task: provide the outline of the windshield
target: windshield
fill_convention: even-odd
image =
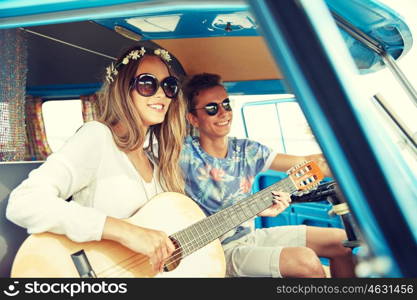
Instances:
[[[417,137],[417,104],[397,78],[389,68],[384,69],[373,73],[362,75],[358,75],[357,79],[365,93],[369,95],[369,99],[373,102],[378,113],[381,127],[386,133],[386,138],[394,142],[407,162],[415,173],[417,162],[417,150],[415,146]],[[417,36],[417,20],[415,16],[417,9],[417,3],[413,0],[396,1],[394,0],[381,0],[379,1],[390,7],[403,16],[409,27],[413,36]],[[408,53],[395,62],[412,86],[417,86],[417,47],[414,45]]]

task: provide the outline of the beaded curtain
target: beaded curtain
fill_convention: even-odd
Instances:
[[[6,29],[0,31],[0,161],[15,161],[24,160],[25,156],[25,140],[26,138],[24,112],[27,66],[27,49],[26,40],[23,32],[18,29]]]

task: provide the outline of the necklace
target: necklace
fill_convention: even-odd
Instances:
[[[155,165],[153,160],[147,152],[145,152],[145,155],[152,169],[152,173],[151,180],[149,183],[144,180],[143,176],[140,171],[139,164],[135,157],[130,154],[127,154],[132,165],[136,171],[137,174],[139,178],[139,181],[141,185],[147,201],[148,201],[154,196],[158,193],[157,184],[154,174],[155,174]]]
[[[151,182],[147,183],[139,174],[141,184],[147,200],[147,202],[154,196],[157,194],[157,186],[156,181],[152,173],[152,177]]]
[[[144,190],[147,201],[147,202],[153,197],[157,194],[157,186],[155,178],[155,165],[153,159],[152,160],[148,152],[145,152],[145,154],[152,168],[152,175],[151,180],[148,184],[139,173],[142,186],[143,190]]]

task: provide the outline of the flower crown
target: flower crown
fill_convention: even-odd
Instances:
[[[114,81],[114,80],[113,76],[117,76],[119,67],[123,65],[127,65],[130,61],[131,60],[136,60],[145,55],[146,51],[147,50],[143,47],[142,46],[140,50],[133,50],[123,58],[120,62],[115,65],[112,62],[111,65],[106,68],[106,80],[110,83]],[[168,51],[164,49],[159,48],[154,50],[154,54],[160,57],[167,62],[169,62],[172,60],[170,55]]]

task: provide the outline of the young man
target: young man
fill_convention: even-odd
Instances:
[[[187,120],[199,133],[199,137],[187,136],[181,158],[181,166],[186,178],[186,193],[197,202],[208,216],[250,196],[254,177],[260,172],[269,169],[284,171],[305,160],[313,160],[317,162],[326,176],[330,176],[330,172],[321,154],[302,156],[279,154],[261,144],[251,140],[228,137],[233,116],[228,95],[218,75],[205,73],[192,76],[184,86],[184,92],[188,106]],[[354,277],[354,266],[351,250],[341,244],[347,238],[344,230],[335,228],[324,228],[301,225],[283,226],[253,230],[253,219],[227,233],[220,238],[225,252],[228,276],[295,277],[325,277],[325,273],[318,256],[330,258],[330,274],[334,277]],[[290,200],[289,194],[280,191],[273,193],[273,205],[257,216],[276,216],[288,207]]]

